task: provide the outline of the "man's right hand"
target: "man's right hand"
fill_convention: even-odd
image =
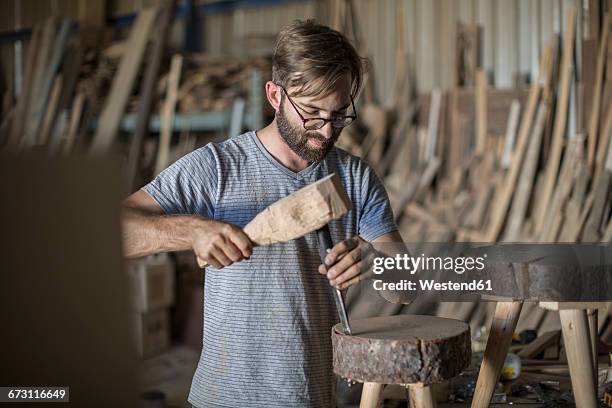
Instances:
[[[238,227],[231,224],[213,220],[201,220],[193,230],[191,238],[192,248],[198,260],[198,264],[203,267],[208,264],[216,268],[222,268],[250,257],[252,253],[253,243],[246,234]]]
[[[237,226],[222,222],[203,218],[196,215],[165,215],[160,205],[146,192],[139,190],[125,200],[122,210],[122,220],[124,256],[134,258],[162,252],[193,250],[202,268],[208,264],[217,268],[221,268],[250,257],[252,253],[253,244],[248,236]]]

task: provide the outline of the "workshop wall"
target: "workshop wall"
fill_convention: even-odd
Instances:
[[[583,22],[588,20],[588,12],[579,0],[356,0],[357,17],[370,57],[374,63],[377,100],[384,103],[391,87],[394,73],[396,34],[396,11],[399,2],[402,6],[405,29],[405,41],[409,51],[410,69],[416,76],[418,86],[421,91],[429,91],[435,88],[447,89],[451,84],[457,22],[482,24],[483,65],[496,87],[508,88],[524,83],[527,78],[537,75],[538,56],[546,39],[553,33],[561,33],[564,26],[562,22],[569,7],[576,6],[578,10],[577,35],[589,29]],[[210,14],[202,16],[201,43],[204,50],[214,55],[261,53],[271,48],[278,29],[298,18],[316,18],[328,24],[332,2],[320,0],[289,0],[285,1],[240,1],[233,7],[209,7]],[[78,17],[78,0],[58,0],[43,2],[32,0],[21,0],[21,13],[15,10],[15,0],[1,0],[2,9],[6,11],[0,14],[0,34],[21,28],[30,28],[50,15]],[[121,17],[158,2],[155,0],[107,1],[108,16]],[[3,78],[12,72],[13,44],[2,41],[0,45]],[[182,21],[178,20],[173,30],[173,39],[178,47],[182,39],[180,33]],[[576,56],[579,64],[581,55],[580,42],[577,42]],[[221,4],[225,2],[209,0],[195,4]]]

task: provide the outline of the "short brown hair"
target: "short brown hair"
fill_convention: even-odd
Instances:
[[[296,20],[293,24],[285,28],[279,33],[273,56],[272,67],[272,81],[286,89],[293,87],[299,88],[292,94],[302,96],[325,96],[329,94],[334,85],[344,74],[349,73],[351,77],[351,96],[355,97],[361,88],[364,74],[367,68],[366,60],[360,56],[344,35],[337,31],[311,20],[302,21]]]

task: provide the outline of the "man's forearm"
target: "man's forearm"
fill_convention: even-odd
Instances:
[[[201,217],[190,215],[162,215],[152,214],[142,210],[130,207],[123,207],[122,212],[123,247],[125,257],[139,257],[161,252],[188,250],[192,249],[193,244],[193,231],[204,221]]]

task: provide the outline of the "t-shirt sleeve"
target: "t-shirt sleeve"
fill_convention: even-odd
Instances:
[[[371,241],[385,234],[398,230],[397,226],[394,220],[393,214],[387,193],[381,181],[372,169],[368,166],[364,164],[365,168],[363,172],[362,181],[362,191],[361,214],[359,221],[359,234],[365,241]]]
[[[163,171],[142,189],[157,201],[166,214],[195,214],[214,219],[214,210],[218,185],[218,161],[210,144],[182,157]]]

